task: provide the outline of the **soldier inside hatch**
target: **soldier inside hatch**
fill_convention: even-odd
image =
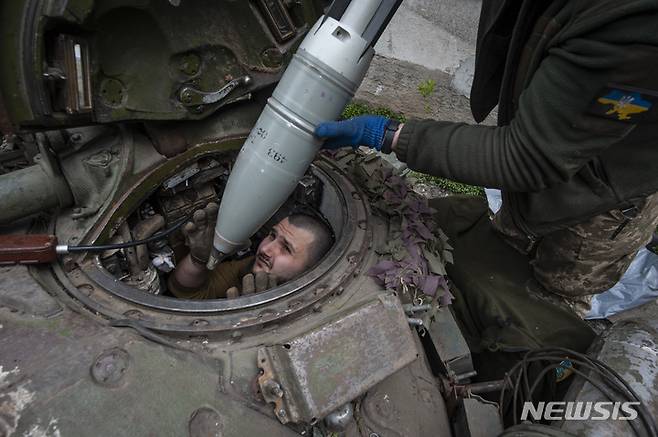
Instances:
[[[316,218],[305,214],[293,214],[279,221],[259,244],[255,255],[239,260],[222,262],[211,272],[205,268],[210,254],[218,208],[217,204],[209,203],[204,209],[195,211],[191,220],[182,229],[190,252],[178,265],[169,278],[168,287],[175,297],[189,299],[203,299],[234,298],[240,295],[263,291],[296,277],[320,261],[333,243],[333,238],[328,226]]]
[[[474,75],[470,104],[475,121],[480,122],[498,105],[498,127],[430,120],[409,120],[403,125],[384,117],[370,115],[318,125],[316,136],[327,139],[325,148],[365,145],[388,153],[392,151],[413,170],[474,185],[502,189],[503,207],[486,226],[493,231],[482,232],[481,246],[495,238],[527,256],[532,283],[491,287],[491,292],[468,296],[471,317],[485,319],[483,312],[499,311],[487,320],[473,321],[480,331],[512,329],[523,333],[524,340],[510,341],[520,347],[537,347],[536,309],[527,294],[547,295],[582,317],[588,310],[592,295],[608,290],[620,279],[639,249],[649,241],[658,223],[658,74],[658,3],[652,0],[484,0],[479,24]],[[439,221],[446,228],[469,214],[467,204],[456,205],[447,199],[442,206],[460,213]],[[466,224],[451,235],[456,244],[470,225]],[[557,320],[544,331],[555,333],[562,322]]]

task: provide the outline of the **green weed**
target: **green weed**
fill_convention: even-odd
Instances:
[[[484,196],[484,192],[483,188],[460,183],[446,179],[415,172],[410,172],[409,175],[424,182],[434,184],[445,190],[458,194],[464,194],[478,196]],[[362,115],[372,114],[384,116],[398,121],[403,123],[407,120],[403,114],[397,113],[386,107],[372,107],[366,104],[353,102],[347,105],[341,116],[342,120]],[[423,94],[431,95],[435,91],[436,82],[432,80],[428,80],[419,85],[419,91]]]
[[[424,108],[426,113],[431,113],[430,97],[435,93],[436,89],[436,81],[432,79],[428,79],[420,83],[417,88],[419,92],[423,98],[424,102]]]
[[[362,115],[372,114],[384,116],[398,121],[403,123],[407,120],[404,115],[397,113],[388,108],[382,107],[371,107],[365,104],[352,102],[348,104],[341,115],[342,120]]]
[[[474,186],[457,182],[450,180],[412,171],[408,175],[422,182],[433,184],[443,189],[452,193],[479,196],[484,196],[484,190],[482,187]]]

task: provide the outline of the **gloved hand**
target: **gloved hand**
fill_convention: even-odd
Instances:
[[[232,287],[227,290],[227,298],[236,298],[242,295],[252,294],[256,292],[261,292],[277,286],[277,280],[275,276],[262,271],[260,271],[255,274],[250,273],[244,276],[242,280],[242,287],[241,294],[238,287]]]
[[[391,122],[391,119],[382,116],[372,115],[362,115],[344,121],[320,123],[315,131],[315,136],[328,139],[322,147],[326,149],[336,149],[342,147],[350,146],[354,148],[363,145],[380,151],[383,145],[386,128]]]
[[[191,220],[183,226],[182,230],[186,243],[190,250],[190,255],[194,263],[205,266],[209,258],[212,246],[214,235],[214,229],[217,217],[219,206],[215,203],[211,201],[205,208],[195,211]]]

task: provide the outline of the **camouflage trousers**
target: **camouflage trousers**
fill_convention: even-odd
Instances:
[[[616,284],[627,269],[640,248],[648,243],[658,223],[658,192],[640,201],[635,209],[623,211],[616,209],[594,217],[586,221],[549,234],[534,243],[515,226],[504,207],[493,217],[493,226],[513,248],[532,257],[531,264],[534,276],[540,287],[555,295],[547,296],[551,301],[567,306],[581,316],[589,311],[592,296],[607,290]]]

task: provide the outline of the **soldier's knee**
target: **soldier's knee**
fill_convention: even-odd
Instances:
[[[547,272],[540,270],[534,269],[533,272],[536,279],[547,291],[568,298],[572,298],[602,293],[613,287],[619,280],[623,274],[623,271],[613,271],[593,273],[584,273],[573,270],[567,273],[561,272],[560,274]]]

